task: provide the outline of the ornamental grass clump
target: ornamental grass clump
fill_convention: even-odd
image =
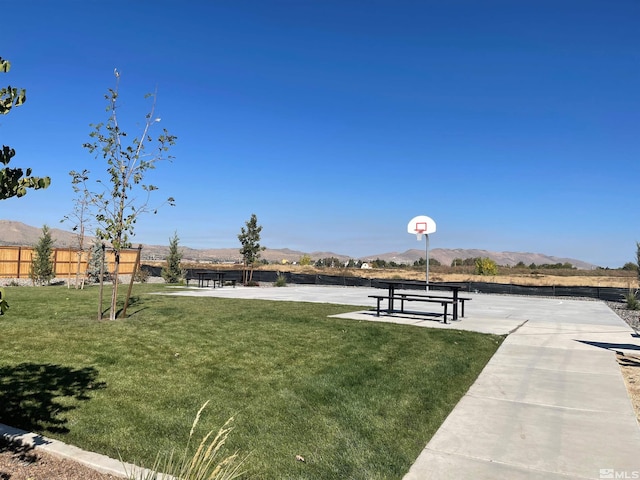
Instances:
[[[152,468],[143,472],[126,473],[130,480],[230,480],[240,478],[246,473],[240,469],[246,458],[240,459],[237,451],[230,455],[224,456],[224,447],[232,428],[233,416],[218,431],[214,437],[214,430],[209,431],[202,439],[195,453],[191,453],[191,441],[202,412],[209,402],[207,401],[199,410],[193,423],[185,449],[181,456],[176,456],[174,450],[167,454],[158,454]]]
[[[626,301],[626,305],[627,309],[632,310],[640,310],[640,301],[637,296],[638,292],[630,288],[628,294],[624,295]]]

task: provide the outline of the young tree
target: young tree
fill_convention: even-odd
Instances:
[[[78,289],[84,287],[84,278],[80,282],[81,267],[85,253],[85,237],[86,230],[92,226],[90,208],[92,203],[90,194],[84,186],[85,183],[88,179],[88,169],[81,172],[72,171],[68,173],[72,178],[72,187],[75,194],[77,195],[73,202],[74,206],[73,210],[69,215],[65,216],[61,222],[68,221],[73,222],[73,230],[76,235],[78,252],[77,256],[75,288]]]
[[[93,244],[89,253],[88,263],[87,268],[87,277],[92,281],[96,282],[100,280],[100,274],[103,268],[103,262],[105,261],[104,254],[104,250],[102,247],[102,242],[96,238]]]
[[[259,244],[262,227],[258,225],[256,215],[252,213],[250,220],[245,222],[246,228],[242,226],[238,239],[243,247],[240,250],[243,260],[243,282],[245,285],[252,281],[253,270],[260,257],[260,252],[266,249]]]
[[[169,253],[166,259],[166,264],[162,267],[161,275],[166,283],[178,283],[185,276],[180,264],[182,258],[182,254],[178,249],[179,238],[176,231],[173,236],[169,241]]]
[[[0,163],[5,166],[0,169],[0,200],[4,200],[12,197],[19,197],[23,196],[27,193],[27,189],[43,189],[48,187],[50,183],[50,177],[37,177],[31,176],[31,169],[27,168],[25,172],[22,168],[11,168],[7,166],[15,155],[15,150],[3,144],[0,154]],[[13,107],[21,106],[26,100],[26,93],[25,89],[12,88],[13,87],[0,88],[0,114],[5,115],[9,113]],[[10,62],[0,57],[0,72],[5,73],[9,72],[10,68]]]
[[[42,285],[50,283],[51,280],[54,276],[54,265],[51,257],[53,252],[53,242],[48,225],[44,225],[42,229],[42,234],[34,248],[34,255],[32,259],[31,270],[31,277],[34,284]]]
[[[96,233],[98,237],[110,243],[115,255],[115,267],[112,273],[113,287],[110,308],[110,319],[115,321],[121,249],[131,247],[129,236],[133,235],[135,224],[141,214],[158,211],[149,207],[150,193],[158,189],[154,185],[142,183],[145,175],[148,171],[155,168],[157,161],[173,159],[167,153],[177,137],[169,134],[165,128],[154,140],[150,132],[160,119],[155,116],[155,107],[156,93],[149,95],[153,99],[150,111],[146,115],[143,129],[141,135],[128,142],[127,133],[121,129],[117,115],[119,106],[118,99],[119,73],[115,70],[116,86],[105,95],[109,117],[106,123],[92,124],[91,141],[82,145],[90,152],[107,163],[108,181],[96,181],[104,188],[102,192],[92,194],[92,200],[95,204],[97,212],[96,219],[99,225]],[[174,198],[168,197],[167,203],[174,205]],[[148,144],[152,152],[146,150]]]

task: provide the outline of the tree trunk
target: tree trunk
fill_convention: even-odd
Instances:
[[[77,289],[81,288],[79,284],[80,284],[80,273],[83,255],[83,254],[82,247],[78,253],[78,258],[76,268],[76,272],[75,289]],[[83,281],[82,284],[82,288],[84,284],[84,282]]]
[[[116,249],[115,254],[115,263],[114,270],[112,276],[112,283],[113,285],[112,290],[112,294],[110,310],[110,320],[116,320],[117,309],[117,297],[119,281],[118,281],[120,261],[120,251]]]

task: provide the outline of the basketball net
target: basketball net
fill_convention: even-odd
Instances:
[[[418,241],[421,241],[424,230],[417,230],[416,232],[416,236]]]

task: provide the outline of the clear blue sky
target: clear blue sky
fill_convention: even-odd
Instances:
[[[640,239],[640,4],[637,0],[371,1],[326,0],[272,1],[43,1],[24,0],[4,13],[0,56],[13,62],[2,82],[27,89],[28,103],[0,119],[0,141],[18,150],[11,166],[33,167],[34,175],[51,175],[52,187],[1,203],[0,218],[65,228],[60,219],[71,211],[73,196],[68,171],[87,169],[101,176],[106,166],[83,149],[92,124],[106,120],[104,93],[115,84],[114,67],[121,71],[121,123],[130,136],[138,133],[147,110],[143,95],[158,88],[157,112],[163,126],[178,137],[174,162],[159,164],[151,179],[159,188],[156,201],[173,195],[178,205],[139,219],[134,243],[166,244],[176,230],[182,245],[197,248],[239,248],[237,233],[254,212],[263,228],[262,243],[268,247],[339,253],[357,257],[424,247],[405,231],[408,220],[417,215],[429,215],[439,227],[431,237],[431,248],[464,248],[532,252],[580,259],[602,266],[618,267],[635,258],[635,242]]]

